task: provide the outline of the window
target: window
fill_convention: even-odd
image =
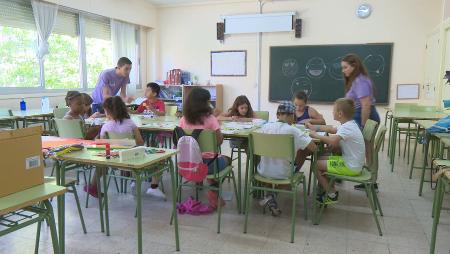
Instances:
[[[44,66],[45,88],[50,89],[76,89],[81,88],[80,75],[80,69],[78,31],[78,14],[58,10],[57,16],[53,30],[48,40],[49,46],[49,54],[45,56]]]
[[[0,68],[0,88],[5,87],[11,88],[24,87],[40,87],[39,78],[40,74],[38,61],[36,57],[37,39],[37,35],[32,12],[30,1],[20,0],[11,0],[7,1],[0,1],[0,64],[3,68]]]
[[[112,55],[113,51],[112,46],[110,20],[106,18],[89,16],[84,16],[85,26],[85,34],[86,56],[87,80],[87,88],[95,88],[99,75],[101,71],[115,66],[113,62]]]

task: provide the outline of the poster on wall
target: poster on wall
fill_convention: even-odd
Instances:
[[[247,67],[246,57],[247,58],[247,50],[235,50],[233,51],[211,51],[210,61],[211,67],[211,76],[247,76],[246,66]]]

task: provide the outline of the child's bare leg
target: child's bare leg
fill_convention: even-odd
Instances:
[[[320,160],[317,162],[318,166],[318,176],[317,174],[318,181],[321,187],[328,192],[334,192],[336,191],[334,187],[334,185],[330,187],[332,188],[328,190],[329,180],[325,175],[325,174],[327,171],[327,160]]]
[[[94,188],[98,187],[97,186],[97,177],[99,177],[103,176],[104,172],[105,169],[103,168],[96,168],[92,179],[91,180],[90,186]]]
[[[312,153],[307,150],[298,150],[296,156],[295,161],[297,165],[297,168],[300,169],[303,165],[307,157],[308,156]]]

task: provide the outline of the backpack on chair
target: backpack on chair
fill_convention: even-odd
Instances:
[[[197,141],[199,136],[202,131],[201,129],[194,129],[191,135],[187,135],[181,127],[175,127],[173,135],[173,140],[177,147],[179,151],[177,158],[177,162],[178,172],[182,177],[189,181],[196,182],[202,182],[206,177],[208,173],[208,165],[203,162],[201,150],[199,145]]]

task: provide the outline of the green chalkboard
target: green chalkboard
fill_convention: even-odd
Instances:
[[[278,46],[270,48],[270,66],[269,101],[290,100],[297,91],[305,91],[309,96],[309,101],[314,102],[325,103],[334,102],[337,98],[344,97],[344,83],[341,71],[341,59],[346,55],[350,53],[357,54],[363,61],[368,70],[370,77],[374,83],[376,100],[378,104],[385,104],[389,103],[390,78],[391,74],[392,51],[393,43],[378,43],[376,44],[326,45],[304,46]]]

